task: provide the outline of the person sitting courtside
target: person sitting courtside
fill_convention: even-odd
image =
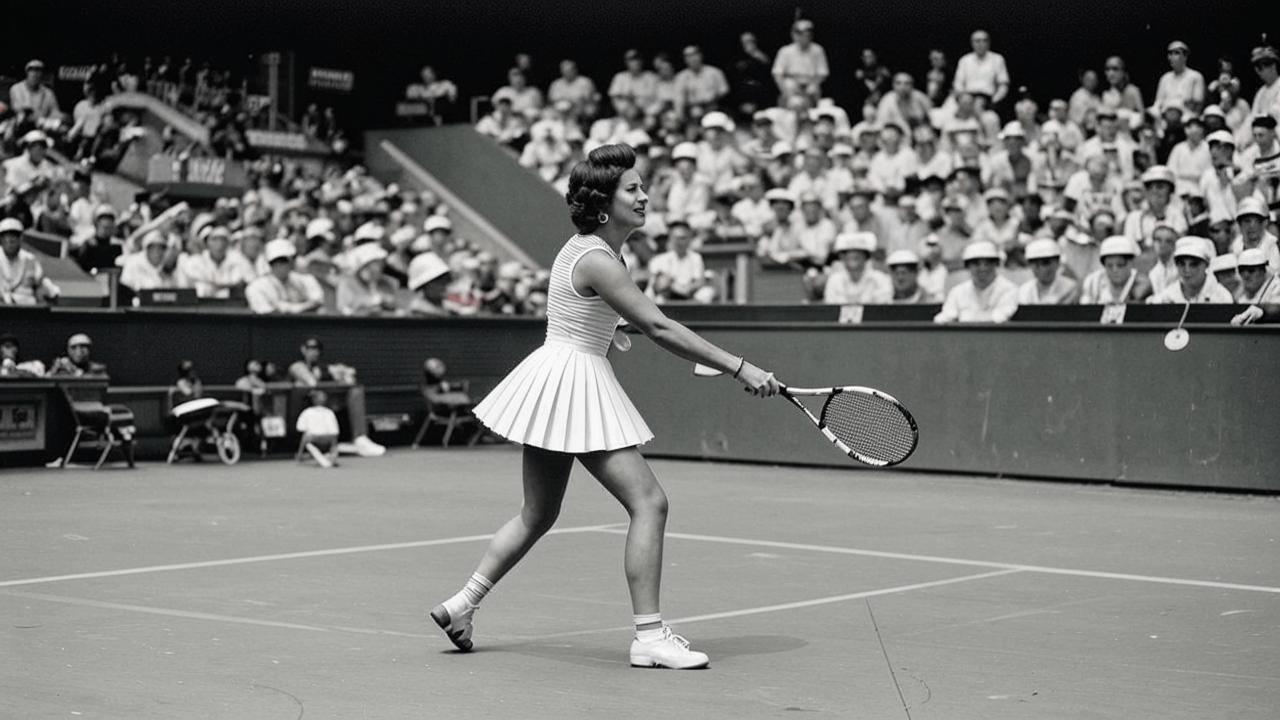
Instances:
[[[1017,310],[1017,286],[997,273],[1000,255],[995,245],[989,242],[976,242],[965,248],[962,257],[963,262],[970,275],[970,279],[952,288],[947,296],[942,309],[933,320],[938,323],[961,322],[1007,322]]]
[[[318,338],[310,337],[305,340],[300,349],[302,357],[289,366],[289,377],[296,386],[315,388],[321,383],[339,383],[345,386],[340,404],[345,406],[353,439],[353,451],[364,458],[384,455],[386,448],[367,437],[367,418],[364,388],[354,382],[354,370],[345,366],[325,364],[321,362],[323,346]],[[335,377],[335,370],[344,377]]]

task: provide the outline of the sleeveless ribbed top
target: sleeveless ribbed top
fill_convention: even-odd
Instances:
[[[602,356],[606,354],[614,335],[619,315],[599,296],[583,297],[576,292],[572,284],[572,273],[579,260],[588,252],[603,251],[616,260],[618,256],[604,241],[593,235],[574,235],[561,249],[552,266],[548,287],[546,341],[564,343],[583,351]]]

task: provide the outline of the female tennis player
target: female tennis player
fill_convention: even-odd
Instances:
[[[575,457],[624,506],[630,517],[624,565],[633,608],[636,634],[629,651],[632,666],[689,669],[707,666],[708,655],[688,649],[690,644],[662,622],[659,601],[667,496],[637,447],[653,438],[652,433],[619,384],[606,357],[620,315],[670,353],[729,373],[756,396],[772,396],[780,390],[772,374],[714,345],[669,318],[632,282],[618,252],[629,235],[644,224],[648,199],[635,166],[635,153],[628,145],[608,145],[596,149],[572,169],[567,196],[571,219],[580,232],[569,239],[554,260],[549,286],[545,343],[529,355],[475,408],[475,415],[493,431],[523,446],[523,505],[520,512],[498,530],[474,574],[459,592],[433,609],[430,615],[460,650],[472,649],[473,615],[481,599],[555,523]]]

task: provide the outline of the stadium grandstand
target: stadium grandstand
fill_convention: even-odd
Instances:
[[[186,7],[153,18],[146,2],[84,12],[83,39],[26,39],[0,48],[0,522],[18,550],[0,569],[0,601],[18,629],[47,602],[85,624],[117,613],[294,635],[331,670],[383,640],[471,647],[469,618],[493,585],[479,573],[444,604],[353,619],[307,599],[327,587],[356,608],[359,581],[390,597],[421,592],[370,575],[411,577],[403,565],[318,570],[314,586],[271,591],[278,578],[232,579],[177,611],[184,588],[164,587],[153,601],[111,590],[45,596],[29,585],[244,570],[237,566],[492,541],[490,512],[512,499],[512,477],[540,473],[534,429],[599,479],[610,471],[594,445],[610,421],[584,399],[620,386],[627,434],[713,523],[705,534],[673,533],[705,567],[741,569],[742,576],[674,572],[710,609],[683,608],[686,623],[743,622],[711,643],[711,661],[742,664],[741,688],[610,685],[611,648],[565,657],[618,623],[591,606],[583,626],[527,627],[614,597],[578,581],[508,580],[547,607],[495,621],[499,666],[515,679],[505,695],[445,656],[428,658],[450,687],[412,701],[396,698],[400,675],[357,663],[358,692],[310,675],[266,670],[231,690],[212,674],[196,683],[187,717],[301,717],[305,691],[275,689],[303,677],[326,717],[464,714],[491,699],[507,704],[481,717],[628,717],[646,695],[669,717],[751,717],[814,709],[852,717],[834,666],[892,683],[867,717],[1266,717],[1280,704],[1274,602],[1280,586],[1274,562],[1280,337],[1280,47],[1263,26],[1201,27],[1190,2],[978,10],[776,3],[601,9],[574,1],[538,12],[490,3],[371,9],[364,19],[337,3],[288,1],[260,11]],[[885,516],[845,494],[850,461],[831,408],[796,399],[822,434],[780,404],[727,395],[728,375],[759,396],[787,393],[787,383],[875,395],[906,409],[912,439],[898,467],[856,472]],[[0,717],[169,717],[146,704],[187,701],[174,689],[105,690],[91,677],[66,678],[70,700],[21,665],[62,669],[55,642],[0,635],[0,663],[31,688],[0,681]],[[602,238],[618,210],[585,192],[599,151],[635,153],[628,194],[638,219],[615,247]],[[519,663],[533,659],[583,671],[569,686],[592,699],[566,712]],[[85,563],[44,548],[82,523],[125,539]],[[1136,591],[1023,588],[988,598],[969,586],[1025,579],[1140,585]],[[558,544],[628,532],[584,515],[546,541],[566,569],[580,561]],[[1082,669],[1095,650],[1060,639],[1088,635],[1097,621],[1117,638],[1106,679]],[[230,655],[201,655],[192,672],[288,656],[238,636]],[[797,619],[796,640],[749,621],[848,606],[871,624],[852,632],[837,611]],[[992,641],[973,628],[1052,615],[1066,624]],[[591,249],[606,249],[627,290],[580,277]],[[824,557],[868,563],[883,581],[846,589],[843,568],[805,565]],[[916,592],[928,599],[877,624],[870,598]],[[378,534],[418,523],[409,508],[438,501],[438,534]],[[636,608],[637,645],[659,626],[679,658],[702,655]],[[811,642],[822,669],[758,667],[764,652],[795,659]],[[596,343],[590,357],[528,364],[550,346]],[[745,575],[769,599],[712,607]],[[898,576],[890,564],[969,567],[971,575]],[[778,539],[754,539],[793,502],[822,520],[779,519]],[[876,653],[847,667],[824,632]],[[542,419],[559,402],[589,419],[567,430]],[[895,532],[931,513],[943,517],[933,538]],[[527,549],[549,528],[526,496]],[[432,602],[462,565],[431,565]],[[585,331],[601,306],[615,310],[603,340]],[[206,631],[179,631],[175,648],[204,648]],[[769,593],[811,583],[823,575],[818,598]],[[1151,617],[1210,610],[1160,631]],[[1200,521],[1222,542],[1198,544],[1185,534]],[[1058,690],[1037,697],[1026,662]],[[645,510],[613,486],[635,526]],[[1158,586],[1179,598],[1162,611],[1148,588]],[[631,665],[678,666],[636,652]],[[105,628],[99,652],[130,630]],[[430,473],[431,499],[412,474]],[[889,659],[916,650],[917,666]]]

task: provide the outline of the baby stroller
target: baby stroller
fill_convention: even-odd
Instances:
[[[211,448],[226,465],[235,465],[241,457],[241,444],[235,430],[240,414],[249,412],[250,408],[242,402],[209,398],[198,398],[174,405],[169,417],[180,428],[173,441],[167,462],[171,465],[183,451],[188,451],[198,460],[203,459],[203,452]]]

